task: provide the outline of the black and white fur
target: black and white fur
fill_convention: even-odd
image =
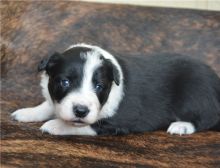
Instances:
[[[178,55],[164,55],[127,57],[118,57],[117,59],[108,52],[99,47],[85,44],[78,44],[70,47],[61,54],[57,52],[49,58],[42,61],[39,65],[39,70],[43,71],[41,83],[43,94],[46,100],[41,104],[35,107],[20,109],[12,113],[12,117],[17,120],[23,122],[38,122],[48,120],[40,129],[44,132],[55,135],[113,135],[145,132],[166,129],[168,133],[181,135],[186,134],[191,134],[197,131],[213,129],[219,130],[220,116],[220,79],[210,67],[198,61]]]

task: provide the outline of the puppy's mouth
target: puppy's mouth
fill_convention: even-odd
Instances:
[[[72,121],[75,123],[80,123],[78,124],[83,123],[84,123],[84,122],[80,120]]]
[[[77,120],[67,121],[66,120],[67,124],[79,127],[89,125],[89,124],[80,119],[75,119]]]

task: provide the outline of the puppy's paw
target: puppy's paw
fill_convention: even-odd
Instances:
[[[46,101],[37,106],[28,108],[23,108],[16,111],[11,114],[11,117],[15,120],[22,122],[39,122],[44,121],[50,119],[54,116],[54,109],[52,105]]]
[[[25,108],[17,110],[11,114],[12,119],[22,122],[36,122],[36,120],[32,113],[31,109],[29,108]]]
[[[48,121],[41,126],[40,130],[44,133],[45,133],[45,132],[50,134],[53,135],[64,135],[68,134],[65,132],[69,130],[69,129],[68,125],[63,122],[63,121],[59,119],[56,119]]]
[[[173,134],[183,135],[190,134],[194,133],[196,131],[194,125],[192,123],[188,122],[187,122],[177,121],[179,122],[175,122],[171,123],[167,131],[168,133]]]

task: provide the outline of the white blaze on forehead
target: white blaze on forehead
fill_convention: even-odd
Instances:
[[[84,57],[86,60],[84,67],[82,83],[82,88],[81,86],[80,92],[84,93],[85,92],[89,92],[94,91],[93,86],[92,80],[93,76],[94,73],[97,68],[101,66],[102,60],[100,58],[100,53],[99,53],[95,51],[91,51],[86,53],[85,52]]]
[[[124,83],[123,82],[123,75],[122,70],[119,64],[112,54],[111,54],[105,50],[97,46],[87,44],[81,43],[73,45],[72,45],[68,48],[66,49],[68,50],[75,47],[84,47],[92,49],[92,50],[97,52],[103,56],[104,58],[109,59],[110,59],[112,63],[116,66],[119,72],[120,78],[120,82]]]

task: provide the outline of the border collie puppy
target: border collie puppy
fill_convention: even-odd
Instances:
[[[11,114],[13,118],[21,122],[38,122],[49,120],[40,128],[42,132],[46,132],[53,135],[115,135],[133,133],[138,133],[166,129],[168,133],[181,135],[186,134],[191,134],[197,131],[215,129],[219,130],[220,116],[220,79],[209,66],[192,59],[178,55],[163,55],[132,57],[129,56],[116,58],[108,52],[96,46],[84,44],[78,44],[72,46],[62,53],[56,53],[41,62],[38,67],[39,71],[43,71],[41,80],[42,92],[46,100],[41,104],[32,108],[26,108],[20,109]]]

